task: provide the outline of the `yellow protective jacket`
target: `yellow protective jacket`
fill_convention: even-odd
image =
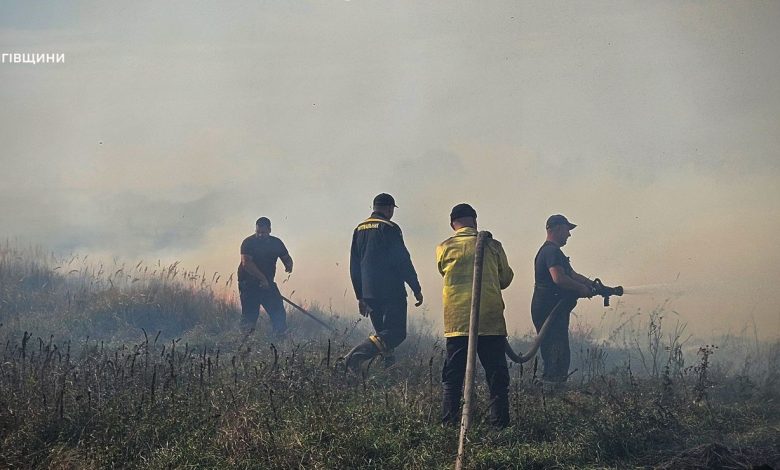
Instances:
[[[437,246],[437,257],[438,269],[443,278],[443,301],[445,337],[468,336],[477,230],[468,226],[456,231],[455,235]],[[484,254],[479,326],[479,335],[507,335],[506,324],[504,316],[504,305],[501,290],[509,286],[513,278],[513,272],[508,263],[506,255],[500,242],[491,238],[487,240]]]

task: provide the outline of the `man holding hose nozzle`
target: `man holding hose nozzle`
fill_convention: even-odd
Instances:
[[[450,212],[450,225],[456,233],[437,247],[437,260],[439,272],[443,277],[443,303],[446,344],[446,358],[442,373],[442,420],[444,424],[457,424],[460,419],[460,407],[466,369],[476,244],[478,235],[475,210],[469,204],[458,204]],[[507,332],[501,291],[509,286],[513,278],[513,272],[509,265],[501,243],[489,237],[485,242],[482,277],[477,353],[485,372],[490,394],[490,423],[497,427],[506,427],[509,423],[508,387],[510,379],[505,354]]]
[[[406,339],[407,309],[407,295],[405,284],[409,285],[416,300],[415,306],[420,306],[424,300],[418,279],[408,251],[404,243],[400,227],[391,221],[396,207],[394,197],[383,192],[374,198],[372,215],[356,227],[353,233],[350,257],[350,275],[361,315],[370,317],[375,333],[351,350],[345,358],[347,368],[357,372],[362,363],[380,354],[384,357],[385,366],[391,366],[394,360],[393,349]]]
[[[556,309],[556,315],[549,327],[546,336],[542,339],[540,348],[544,368],[542,378],[546,383],[563,383],[567,380],[570,361],[569,339],[568,332],[570,316],[578,298],[592,297],[594,284],[592,280],[574,271],[568,257],[564,255],[561,249],[566,243],[576,225],[569,222],[565,216],[558,214],[549,217],[546,224],[547,238],[535,257],[535,286],[531,306],[532,319],[538,334],[551,312]]]

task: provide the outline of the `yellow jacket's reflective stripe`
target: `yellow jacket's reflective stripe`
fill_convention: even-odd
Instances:
[[[469,323],[473,276],[473,269],[477,231],[469,226],[458,230],[455,235],[437,246],[437,257],[438,269],[444,280],[443,294],[445,337],[467,336]],[[509,285],[514,277],[502,245],[497,240],[489,239],[485,251],[480,309],[479,335],[507,335],[501,290]]]

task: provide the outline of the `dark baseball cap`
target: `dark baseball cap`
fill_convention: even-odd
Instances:
[[[380,193],[375,197],[373,201],[373,205],[378,206],[391,206],[396,207],[394,198],[390,194],[384,193]]]
[[[569,229],[573,229],[578,226],[568,221],[566,217],[560,214],[551,215],[547,220],[546,224],[546,228],[549,229],[555,226],[560,225],[568,225]]]
[[[477,215],[476,211],[473,207],[466,203],[461,203],[453,207],[450,216],[451,221],[464,217],[472,217],[476,219]]]

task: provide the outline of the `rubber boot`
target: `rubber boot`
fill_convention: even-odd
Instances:
[[[490,403],[490,424],[497,428],[506,428],[509,424],[509,404],[508,395],[499,395],[491,398]]]
[[[446,426],[455,426],[460,424],[461,418],[461,412],[462,384],[460,388],[446,385],[448,384],[443,384],[442,391],[442,424]]]
[[[379,351],[375,345],[370,339],[367,339],[353,348],[345,357],[345,362],[347,369],[356,373],[360,372],[361,365],[366,361],[371,359],[377,355]]]
[[[390,368],[396,364],[396,357],[394,353],[394,349],[390,349],[383,353],[383,360],[385,369],[386,369]]]

